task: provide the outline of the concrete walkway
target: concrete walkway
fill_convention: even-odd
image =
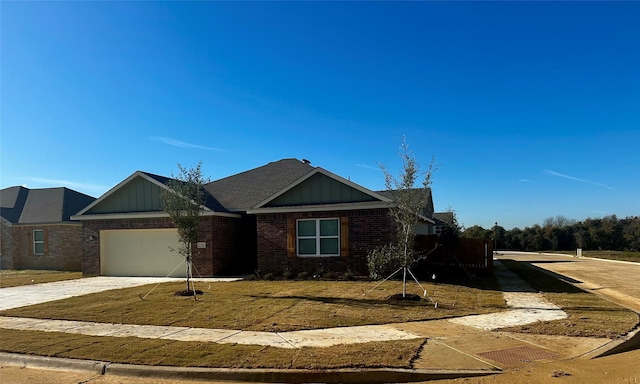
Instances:
[[[285,332],[265,332],[199,328],[122,324],[84,322],[80,321],[49,320],[12,317],[0,317],[0,328],[52,332],[60,332],[96,336],[154,338],[181,341],[192,341],[271,346],[281,348],[324,347],[341,344],[364,343],[374,341],[383,341],[412,339],[422,337],[398,329],[390,325],[378,325],[332,328]]]
[[[486,330],[492,330],[502,328],[529,324],[539,321],[549,321],[563,319],[569,316],[559,307],[545,299],[543,295],[536,291],[528,284],[513,272],[509,270],[497,260],[494,260],[494,273],[501,287],[507,305],[511,310],[503,312],[472,316],[467,316],[449,320],[455,323]]]
[[[185,341],[192,341],[262,345],[282,348],[325,347],[340,344],[346,344],[424,338],[419,332],[413,333],[405,330],[398,324],[359,326],[274,333],[234,330],[105,323],[8,317],[0,317],[0,327],[8,329],[60,332],[97,336],[155,338]],[[496,275],[502,287],[507,304],[512,310],[484,315],[462,317],[449,320],[454,323],[486,330],[565,318],[567,314],[548,301],[517,276],[496,261],[495,268]],[[0,309],[8,309],[112,289],[123,288],[175,280],[170,278],[127,278],[98,277],[92,278],[12,288],[0,289]]]

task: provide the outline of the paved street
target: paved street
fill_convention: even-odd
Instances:
[[[520,252],[499,252],[496,259],[511,259],[522,262],[528,262],[535,266],[560,275],[566,280],[585,290],[602,296],[621,305],[640,313],[640,263],[624,262],[600,259],[580,258],[569,255],[528,253]]]

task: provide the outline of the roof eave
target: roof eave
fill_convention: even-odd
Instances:
[[[71,216],[71,220],[77,221],[94,220],[103,220],[126,219],[135,219],[158,218],[170,218],[169,214],[164,211],[156,211],[154,212],[141,212],[119,213],[96,214],[86,215],[77,215]],[[222,212],[218,212],[209,210],[201,213],[200,216],[203,217],[216,216],[220,217],[241,218],[241,214]]]
[[[418,217],[420,220],[425,221],[431,224],[434,224],[435,226],[435,222],[434,220],[422,215],[419,215]]]
[[[17,223],[13,223],[10,225],[16,227],[37,226],[45,226],[66,225],[80,225],[82,224],[76,221],[72,221],[66,220],[68,221],[43,222],[35,222]]]
[[[323,205],[313,206],[294,206],[278,207],[256,208],[250,209],[245,212],[248,214],[259,214],[282,213],[316,212],[327,211],[336,211],[359,210],[382,209],[386,209],[391,206],[385,202],[378,202],[380,203],[356,204],[358,203],[350,204]]]
[[[76,220],[73,217],[81,216],[103,201],[122,187],[138,176],[142,177],[146,180],[164,189],[168,189],[168,187],[164,184],[151,177],[144,172],[140,171],[137,171],[125,179],[109,190],[82,210],[75,215],[71,217],[72,220]]]
[[[253,210],[262,208],[267,204],[308,179],[312,176],[319,173],[338,181],[355,189],[382,202],[389,203],[391,202],[391,200],[377,193],[351,181],[320,167],[316,167],[308,173],[271,196],[252,207],[250,210]]]

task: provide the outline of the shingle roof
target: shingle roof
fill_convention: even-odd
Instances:
[[[70,216],[78,212],[95,200],[95,198],[64,187],[54,188],[34,189],[30,189],[22,187],[10,187],[0,191],[1,209],[1,214],[3,218],[12,223],[17,224],[42,223],[52,223],[70,221]]]
[[[229,212],[216,198],[211,195],[209,191],[205,187],[204,191],[204,206],[216,212]],[[149,177],[165,185],[169,186],[169,183],[173,181],[175,182],[180,181],[176,179],[154,174],[148,172],[138,171]]]
[[[425,217],[430,220],[432,220],[433,210],[432,192],[431,188],[416,188],[415,190],[419,192],[424,193],[425,203],[426,204],[422,209],[420,213]],[[384,190],[386,191],[378,191],[379,194],[392,200],[396,200],[395,191]]]
[[[438,221],[445,225],[450,225],[454,220],[453,212],[437,212],[433,214],[433,219]]]
[[[140,172],[161,183],[162,184],[166,185],[172,180],[176,180],[171,178],[155,174],[150,173],[148,172],[140,171]]]
[[[231,211],[246,210],[272,196],[315,169],[306,162],[295,159],[284,159],[275,162],[209,183],[204,188],[224,206]]]
[[[386,190],[383,190],[375,192],[385,197],[393,200],[395,197],[393,191]],[[428,194],[425,196],[428,200],[431,196],[431,188],[421,188],[416,190],[424,191]]]
[[[15,186],[0,190],[0,216],[11,223],[16,223],[18,222],[28,195],[29,189],[19,186]]]

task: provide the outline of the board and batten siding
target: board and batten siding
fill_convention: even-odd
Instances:
[[[102,202],[95,206],[87,213],[92,214],[111,213],[134,212],[162,211],[160,196],[162,192],[162,188],[141,177],[136,177]]]
[[[322,174],[316,174],[270,202],[265,206],[272,207],[313,204],[340,203],[359,202],[374,201],[377,199],[339,181]]]

